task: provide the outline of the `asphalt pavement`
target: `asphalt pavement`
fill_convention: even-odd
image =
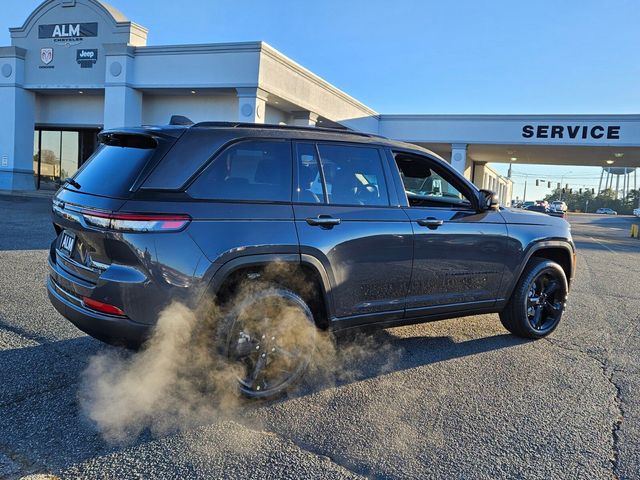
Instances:
[[[79,399],[84,372],[93,357],[114,350],[79,332],[50,306],[45,290],[47,249],[54,234],[49,219],[49,199],[0,196],[1,225],[0,232],[0,478],[19,478],[26,475],[49,474],[64,478],[535,478],[640,478],[640,289],[640,240],[628,238],[632,217],[569,216],[578,251],[578,269],[563,322],[548,340],[527,341],[508,335],[495,315],[483,315],[379,331],[365,338],[366,352],[351,358],[350,373],[331,383],[318,383],[286,399],[242,406],[231,415],[214,415],[209,420],[161,434],[149,429],[123,443],[109,443],[81,407]]]

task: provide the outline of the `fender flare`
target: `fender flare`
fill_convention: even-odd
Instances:
[[[289,253],[282,254],[260,254],[243,256],[230,260],[219,267],[215,272],[209,282],[208,292],[216,293],[224,283],[234,272],[248,267],[263,266],[277,262],[299,265],[303,265],[314,270],[320,281],[320,285],[327,315],[327,322],[332,316],[334,311],[331,285],[329,276],[324,266],[316,257],[307,254]]]
[[[570,283],[575,272],[575,247],[569,242],[565,240],[540,240],[528,246],[524,253],[523,259],[516,273],[512,282],[507,291],[506,300],[510,299],[517,284],[521,277],[526,266],[537,251],[543,250],[549,248],[561,248],[566,250],[569,256],[570,262],[570,273],[567,277],[568,282]]]

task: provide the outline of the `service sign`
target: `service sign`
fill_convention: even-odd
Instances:
[[[98,22],[91,22],[89,23],[75,23],[49,24],[39,25],[38,30],[38,38],[43,39],[65,40],[74,39],[78,39],[86,37],[97,37],[98,33]]]
[[[521,133],[523,139],[547,139],[570,140],[589,140],[593,141],[602,140],[620,140],[621,129],[621,125],[582,125],[578,124],[572,125],[562,125],[539,124],[535,125],[523,125]]]

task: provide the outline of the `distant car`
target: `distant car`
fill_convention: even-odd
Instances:
[[[533,204],[535,205],[530,205],[526,207],[524,207],[526,210],[544,213],[549,213],[549,208],[543,205],[539,205]]]
[[[633,215],[637,217],[640,217],[640,208],[638,208],[633,210]]]
[[[566,203],[562,201],[553,201],[551,205],[551,209],[556,212],[565,212],[569,209]]]
[[[521,208],[526,209],[531,206],[535,205],[537,203],[533,201],[525,201],[521,206]]]
[[[618,213],[610,208],[598,208],[595,213],[597,214],[616,215]]]

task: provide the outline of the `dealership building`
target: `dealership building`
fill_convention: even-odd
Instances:
[[[100,0],[47,0],[32,12],[21,27],[10,28],[11,46],[0,47],[0,190],[53,189],[80,166],[96,148],[96,133],[105,128],[167,123],[172,114],[184,115],[196,122],[212,120],[355,129],[421,145],[441,155],[479,187],[497,191],[505,205],[512,197],[512,181],[498,174],[489,164],[510,162],[542,164],[640,167],[640,115],[400,115],[378,113],[263,42],[147,46],[147,29],[127,19],[123,14]]]

